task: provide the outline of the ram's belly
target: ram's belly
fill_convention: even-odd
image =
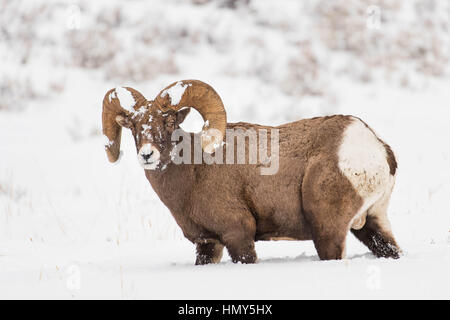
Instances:
[[[293,204],[289,209],[285,204],[282,208],[269,208],[258,213],[256,239],[259,240],[311,240],[311,234],[310,229],[301,212],[300,205]]]
[[[390,175],[390,170],[385,147],[370,129],[361,121],[355,118],[351,124],[346,129],[340,146],[338,151],[339,167],[341,171],[351,183],[358,194],[363,200],[363,205],[355,216],[352,222],[352,228],[357,229],[362,228],[365,222],[366,211],[378,200],[382,197],[384,193],[391,189],[393,183],[394,177]]]

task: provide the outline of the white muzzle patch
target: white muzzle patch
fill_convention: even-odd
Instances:
[[[138,153],[138,160],[142,167],[147,170],[155,170],[160,162],[160,153],[156,147],[149,143],[150,144],[146,144],[141,147]]]

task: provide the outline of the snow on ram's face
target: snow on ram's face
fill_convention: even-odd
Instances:
[[[184,85],[182,81],[179,81],[173,86],[163,91],[163,92],[160,97],[166,97],[164,96],[169,95],[171,102],[172,105],[176,105],[180,102],[183,95],[187,87],[191,86],[191,84],[185,84]]]
[[[158,166],[160,162],[160,153],[158,149],[156,147],[149,143],[143,145],[140,149],[138,153],[138,160],[142,167],[147,170],[155,170]]]
[[[109,147],[113,144],[113,140],[112,142],[106,135],[103,135],[103,145],[106,147],[104,148]]]
[[[121,107],[133,113],[135,112],[134,108],[133,108],[136,103],[136,102],[130,91],[123,87],[116,87],[115,90],[116,96],[120,103]]]

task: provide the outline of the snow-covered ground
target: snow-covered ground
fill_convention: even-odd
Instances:
[[[306,1],[301,12],[298,2],[286,1],[284,8],[275,1],[262,1],[233,10],[222,7],[214,2],[203,5],[175,1],[152,1],[152,7],[142,1],[112,2],[106,10],[104,1],[81,2],[75,8],[64,2],[50,2],[55,9],[39,22],[31,56],[25,63],[19,63],[14,52],[22,52],[19,41],[0,43],[2,59],[0,80],[0,298],[152,298],[156,299],[269,298],[450,298],[450,116],[450,79],[445,58],[428,57],[425,66],[441,63],[442,75],[430,75],[418,67],[423,61],[396,62],[397,72],[385,74],[392,67],[384,56],[381,64],[364,69],[357,50],[333,51],[318,40],[317,18],[310,14],[319,2],[326,8],[327,1]],[[125,133],[122,139],[124,156],[118,165],[109,165],[102,145],[101,128],[101,102],[107,90],[118,85],[131,85],[150,98],[171,82],[188,78],[200,79],[211,84],[223,98],[230,122],[246,121],[272,125],[311,116],[339,113],[361,116],[393,147],[399,162],[398,176],[389,211],[395,236],[405,252],[400,260],[377,259],[350,234],[348,238],[347,260],[339,261],[319,261],[312,242],[257,242],[258,263],[254,265],[232,264],[227,254],[219,265],[194,266],[194,247],[184,237],[167,209],[162,205],[146,180],[136,158],[132,137]],[[94,29],[99,9],[115,39],[98,44],[106,51],[115,43],[121,51],[112,58],[104,57],[102,49],[86,61],[110,60],[93,66],[80,64],[77,50],[67,48],[74,44],[79,47],[88,40],[81,37]],[[297,64],[288,63],[304,48],[295,41],[308,39],[316,57],[311,60],[301,54]],[[67,15],[71,16],[81,7],[80,29],[65,31]],[[433,32],[440,44],[448,44],[450,34]],[[388,24],[387,44],[395,38],[395,23]],[[145,58],[157,65],[140,74],[136,70],[145,65]],[[140,41],[134,48],[128,43],[127,32]],[[28,80],[33,91],[19,90]],[[119,9],[120,23],[113,19],[115,7]],[[19,24],[15,30],[31,32]],[[317,70],[309,70],[317,58]],[[144,41],[147,30],[153,37]],[[132,62],[138,65],[121,69]],[[300,89],[294,90],[291,81]],[[172,63],[173,69],[164,68]]]

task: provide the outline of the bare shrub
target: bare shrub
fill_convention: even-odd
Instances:
[[[116,7],[111,9],[110,8],[106,8],[100,12],[97,16],[97,22],[100,26],[101,25],[105,26],[109,28],[116,28],[120,27],[123,23],[125,18],[123,13],[120,7]]]
[[[149,80],[161,74],[173,74],[179,71],[174,59],[173,55],[169,55],[160,58],[153,56],[147,52],[133,52],[127,55],[118,55],[105,67],[105,76],[108,78],[113,78],[121,80],[132,81],[136,82],[139,81]]]
[[[11,182],[13,181],[0,181],[0,196],[3,195],[7,196],[10,200],[15,201],[19,201],[24,198],[24,197],[27,193],[26,189],[22,187],[16,186]]]
[[[317,54],[313,51],[309,42],[305,42],[303,43],[299,43],[298,48],[298,54],[289,60],[287,68],[288,68],[287,75],[284,80],[283,87],[284,91],[290,94],[299,95],[322,95],[323,93],[322,85],[320,77],[322,64]]]
[[[250,2],[250,0],[221,0],[220,2],[222,6],[233,9],[236,9],[238,6],[243,5],[248,5]]]
[[[99,30],[95,28],[89,28],[91,29],[70,31],[68,35],[69,46],[72,59],[72,61],[76,66],[86,68],[99,68],[103,66],[113,58],[119,50],[120,46],[113,33],[108,30]]]
[[[36,72],[35,66],[46,62],[46,59],[50,60],[48,53],[52,51],[57,46],[58,32],[52,33],[47,31],[52,17],[58,9],[58,5],[41,2],[33,2],[0,0],[0,59],[2,63],[2,72],[0,76],[0,110],[15,111],[24,109],[29,101],[53,91],[51,86],[59,82],[54,79],[51,73],[44,78]],[[61,87],[60,83],[57,87]]]
[[[409,20],[403,20],[402,13],[408,5],[404,2],[384,0],[377,2],[380,13],[380,29],[370,30],[367,26],[367,10],[374,2],[366,0],[351,0],[344,3],[325,0],[321,0],[315,8],[316,22],[321,40],[328,50],[345,52],[349,54],[346,69],[350,75],[360,79],[363,73],[363,78],[370,78],[374,69],[381,69],[389,75],[403,69],[404,65],[412,66],[416,72],[433,76],[441,76],[445,74],[450,57],[448,47],[448,43],[444,40],[448,37],[449,23],[449,16],[438,14],[439,10],[444,10],[436,5],[444,2],[418,0],[414,2],[413,9],[414,17]],[[353,67],[355,60],[360,62],[365,68],[360,68],[359,73]]]
[[[14,111],[18,111],[23,109],[25,105],[25,101],[36,98],[38,96],[29,78],[11,77],[7,76],[3,76],[0,80],[0,110]]]
[[[250,0],[214,0],[219,3],[220,6],[229,8],[233,9],[237,8],[240,5],[248,5],[250,2]],[[197,5],[201,5],[209,3],[215,1],[213,0],[191,0],[192,3]]]
[[[103,10],[94,16],[91,26],[83,30],[78,30],[69,32],[69,47],[73,64],[81,68],[102,69],[106,78],[111,78],[121,81],[142,81],[151,79],[162,73],[174,73],[179,71],[172,55],[166,53],[157,55],[154,51],[162,46],[170,46],[169,39],[173,42],[178,39],[179,35],[166,36],[169,31],[163,30],[153,23],[141,23],[126,16],[119,6],[115,8]]]
[[[16,1],[0,0],[0,12],[1,16],[0,21],[0,42],[8,46],[9,50],[13,50],[17,56],[20,63],[24,64],[28,62],[33,51],[33,47],[41,41],[38,34],[36,26],[42,21],[49,18],[51,11],[51,7],[45,3],[23,7],[21,1]]]

